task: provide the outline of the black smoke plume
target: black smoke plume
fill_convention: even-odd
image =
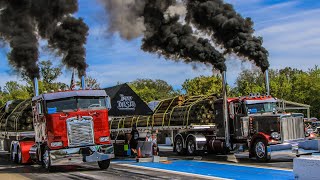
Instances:
[[[201,62],[207,64],[211,64],[217,69],[221,71],[226,70],[225,64],[225,60],[222,54],[217,51],[210,43],[208,40],[202,38],[198,38],[193,35],[192,28],[187,24],[182,25],[179,21],[179,15],[172,15],[174,16],[167,15],[165,18],[165,13],[171,5],[175,5],[173,0],[164,0],[160,1],[154,0],[149,0],[146,4],[144,12],[146,31],[143,41],[142,49],[148,52],[152,52],[160,54],[169,59],[177,59],[175,60],[183,59],[187,62],[191,62],[196,61]]]
[[[129,0],[125,1],[121,0],[101,0],[106,7],[110,24],[109,29],[110,32],[119,32],[120,36],[129,40],[136,37],[143,36],[142,50],[149,52],[156,53],[163,56],[167,59],[182,60],[186,62],[201,62],[207,64],[212,64],[217,69],[223,71],[226,69],[225,60],[222,54],[214,48],[214,47],[208,40],[195,36],[190,25],[179,22],[179,14],[170,14],[170,7],[175,7],[177,4],[175,0]]]
[[[36,64],[39,55],[38,50],[38,41],[36,33],[35,23],[33,19],[29,14],[29,10],[32,6],[29,1],[9,0],[6,1],[2,0],[0,3],[1,7],[0,16],[0,35],[4,40],[10,44],[11,51],[8,55],[8,59],[10,64],[18,71],[24,71],[30,77],[38,77],[39,73],[39,69]]]
[[[183,59],[187,62],[196,61],[212,64],[215,68],[222,71],[226,69],[224,56],[210,43],[212,43],[224,49],[224,54],[234,53],[255,62],[255,64],[264,71],[269,67],[268,56],[268,52],[262,45],[262,38],[253,36],[253,23],[249,18],[245,19],[240,16],[233,8],[231,4],[226,4],[221,0],[182,0],[178,1],[174,0],[101,0],[105,5],[109,20],[109,33],[119,32],[120,36],[129,40],[136,37],[143,36],[143,41],[142,50],[160,54],[167,58],[174,59]],[[210,41],[204,38],[199,38],[199,34],[196,34],[199,30],[206,33],[209,37]],[[183,5],[181,7],[181,1],[183,1]],[[186,10],[186,14],[182,13]]]
[[[70,16],[78,10],[78,0],[0,0],[0,37],[11,46],[11,50],[8,56],[9,62],[16,70],[21,71],[28,75],[29,78],[39,77],[39,70],[37,63],[39,54],[38,49],[39,45],[38,43],[39,39],[49,39],[49,46],[57,48],[58,52],[64,55],[63,63],[68,67],[77,68],[79,72],[79,75],[84,74],[86,66],[85,58],[75,59],[78,57],[85,57],[84,43],[87,41],[79,39],[85,39],[88,33],[72,28],[66,31],[62,31],[60,27],[66,27],[79,24],[81,25],[84,23],[74,23],[78,20]],[[67,37],[68,40],[73,39],[78,39],[80,40],[68,41],[69,45],[62,49],[58,44],[59,44],[60,39],[55,40],[54,38],[61,38],[64,32],[65,37],[70,35],[73,37]],[[87,26],[81,26],[80,28],[87,29]],[[70,32],[77,33],[72,36]],[[75,56],[71,58],[67,58],[70,56]],[[56,36],[59,32],[60,36]],[[74,45],[70,45],[72,43],[76,43]],[[80,41],[84,44],[79,44]],[[79,46],[76,49],[75,46]]]
[[[257,66],[261,68],[263,72],[269,67],[268,56],[268,52],[262,45],[262,38],[254,36],[253,23],[250,18],[244,19],[241,15],[236,12],[231,4],[224,3],[223,0],[185,0],[187,5],[187,13],[186,20],[196,25],[200,29],[213,34],[213,39],[217,44],[222,46],[226,51],[226,53],[234,53],[240,56],[248,58],[249,60],[253,60]]]
[[[87,66],[85,58],[86,51],[84,45],[86,43],[86,39],[89,30],[88,26],[84,23],[82,19],[76,19],[72,17],[66,17],[62,22],[56,29],[52,35],[49,40],[50,47],[54,49],[58,49],[60,53],[64,56],[62,62],[68,67],[72,67],[77,69],[79,76],[85,75],[85,70]]]

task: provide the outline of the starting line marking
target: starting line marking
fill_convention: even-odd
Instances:
[[[193,161],[179,160],[175,160],[168,164],[166,163],[137,163],[134,161],[122,161],[112,162],[115,164],[121,165],[123,166],[139,168],[149,170],[153,170],[163,172],[167,172],[171,173],[202,178],[209,179],[259,179],[263,177],[267,179],[294,179],[294,175],[292,170],[275,168],[268,168],[260,167],[235,164],[229,163],[214,162],[191,160]]]
[[[170,170],[166,170],[158,168],[145,167],[137,165],[128,164],[114,163],[121,166],[130,167],[132,167],[141,169],[150,170],[154,170],[160,172],[164,172],[180,175],[190,176],[195,177],[207,179],[211,179],[226,180],[232,180],[230,179],[224,178],[212,176],[208,176],[202,175],[191,173],[181,172]]]

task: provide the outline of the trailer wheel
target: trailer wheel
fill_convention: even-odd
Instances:
[[[262,162],[267,162],[269,160],[267,154],[267,145],[265,141],[261,139],[257,139],[254,144],[254,154],[257,160],[257,161]]]
[[[187,143],[187,154],[190,155],[195,155],[196,153],[196,144],[194,138],[188,138]]]
[[[104,170],[109,168],[110,164],[110,159],[106,159],[108,160],[98,161],[98,165],[100,169]]]
[[[175,147],[175,151],[176,151],[178,155],[184,155],[185,153],[185,149],[183,147],[183,141],[181,137],[179,136],[177,137],[176,137],[175,141],[174,145],[175,143],[174,149]]]
[[[51,162],[50,153],[50,149],[47,147],[45,147],[42,155],[42,164],[43,168],[44,168],[48,171],[50,171],[52,169]]]

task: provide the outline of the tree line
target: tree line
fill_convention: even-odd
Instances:
[[[21,74],[21,77],[25,84],[21,84],[16,81],[7,81],[3,87],[0,87],[0,106],[4,105],[7,101],[12,100],[23,100],[31,98],[34,94],[33,84],[33,80],[29,78],[26,74]],[[39,88],[40,93],[53,91],[57,91],[60,89],[69,89],[71,85],[56,81],[62,74],[62,65],[54,66],[53,63],[49,60],[46,61],[41,61],[39,64],[40,69]],[[88,88],[100,89],[100,85],[97,80],[87,75],[86,80],[86,84]],[[81,82],[76,80],[74,83],[76,86],[80,86]],[[71,84],[71,79],[70,82]]]
[[[320,118],[320,69],[316,66],[306,71],[304,71],[287,67],[279,70],[273,69],[269,69],[270,89],[270,93],[273,97],[290,101],[311,105],[311,116]],[[201,76],[185,80],[181,90],[174,90],[174,88],[166,82],[161,80],[139,79],[129,84],[136,93],[141,96],[144,101],[148,102],[152,100],[158,100],[176,96],[178,94],[184,94],[192,96],[197,95],[215,94],[220,95],[222,91],[222,80],[221,75],[206,76]],[[265,79],[264,75],[260,70],[256,69],[257,70],[246,70],[240,73],[236,80],[235,84],[227,87],[229,97],[247,96],[251,93],[265,93]]]
[[[311,105],[311,116],[320,117],[320,69],[316,66],[306,71],[305,71],[288,67],[278,70],[274,69],[269,69],[270,89],[270,94],[277,98]],[[182,94],[191,95],[189,96],[198,95],[215,94],[220,95],[222,90],[222,79],[220,74],[216,74],[211,76],[201,76],[190,79],[186,79],[181,86],[183,87],[178,90],[164,80],[140,79],[127,83],[145,102],[149,102],[153,100],[159,100],[173,97]],[[257,70],[245,70],[239,74],[234,85],[228,85],[228,96],[244,96],[253,93],[265,93],[265,84],[264,75],[260,70],[256,69]],[[40,93],[47,91],[69,88],[69,85],[57,81],[58,77],[62,74],[62,66],[53,66],[52,61],[41,61],[39,65],[40,67],[40,72],[39,89]],[[27,82],[24,86],[15,81],[7,81],[4,87],[0,88],[0,105],[2,105],[9,100],[16,99],[27,99],[33,96],[33,81],[26,76],[22,75],[22,79]],[[100,88],[100,85],[96,79],[90,76],[86,78],[87,87],[96,89]],[[79,80],[76,85],[80,86]]]

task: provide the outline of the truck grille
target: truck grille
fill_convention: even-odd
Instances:
[[[304,128],[303,117],[295,117],[289,116],[291,117],[285,117],[281,119],[281,124],[282,140],[285,141],[298,139],[305,138]]]
[[[83,117],[79,120],[78,118],[69,118],[67,121],[68,137],[69,147],[82,146],[90,145],[94,144],[93,122],[93,118],[88,116],[89,117]]]

